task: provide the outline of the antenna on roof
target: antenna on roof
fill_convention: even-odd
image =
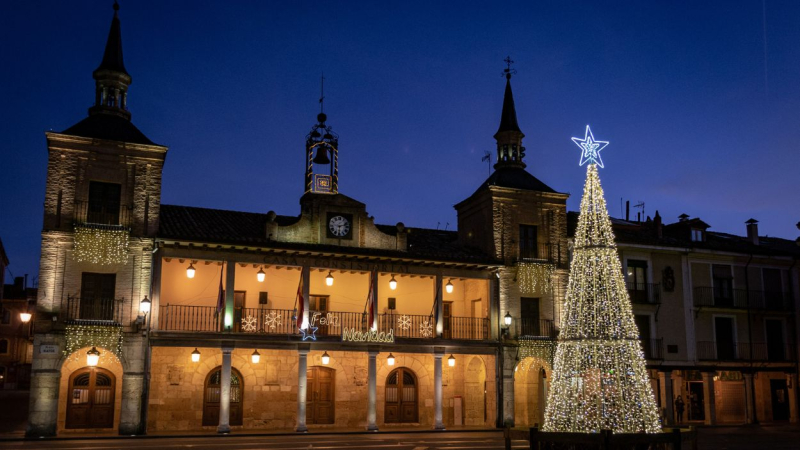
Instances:
[[[639,216],[639,213],[637,213],[637,218],[639,217],[645,217],[645,202],[640,200],[635,206],[634,204],[634,208],[641,208],[641,216]]]

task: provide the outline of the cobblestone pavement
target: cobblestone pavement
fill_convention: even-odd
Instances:
[[[715,427],[698,429],[698,446],[699,450],[783,450],[800,450],[800,427],[787,425],[777,426],[762,426]]]

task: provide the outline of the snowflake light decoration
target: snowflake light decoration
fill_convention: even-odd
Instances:
[[[282,325],[282,318],[280,314],[276,311],[272,311],[265,314],[264,320],[265,322],[265,326],[271,330],[275,330],[277,327]]]
[[[243,332],[255,332],[257,329],[257,318],[253,316],[249,315],[247,317],[242,319],[241,323]]]
[[[433,335],[433,326],[430,322],[430,321],[425,320],[420,326],[420,335],[425,338],[430,337]]]
[[[406,331],[410,329],[411,327],[412,322],[410,316],[406,315],[403,315],[397,319],[398,326],[401,330]]]
[[[576,137],[572,137],[573,142],[582,149],[579,165],[581,166],[587,163],[593,164],[595,163],[602,168],[604,168],[599,152],[610,143],[607,141],[596,141],[589,126],[587,124],[584,140]]]

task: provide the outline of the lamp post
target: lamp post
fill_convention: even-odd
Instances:
[[[510,327],[512,323],[512,317],[508,311],[507,311],[504,317],[504,321],[503,334],[506,335],[506,336],[510,334]]]

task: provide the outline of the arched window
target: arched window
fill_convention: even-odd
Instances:
[[[401,367],[391,372],[387,377],[385,389],[385,410],[384,423],[418,423],[418,387],[417,378],[413,371],[407,368]]]
[[[115,378],[112,372],[105,369],[94,367],[86,367],[75,371],[70,377],[67,404],[67,412],[65,428],[71,429],[113,428],[114,416]]]
[[[219,413],[221,390],[221,367],[217,367],[209,373],[205,382],[203,417],[202,426],[217,426],[219,423]],[[231,375],[230,404],[229,424],[232,426],[242,425],[243,379],[240,373],[235,368],[231,368]]]

